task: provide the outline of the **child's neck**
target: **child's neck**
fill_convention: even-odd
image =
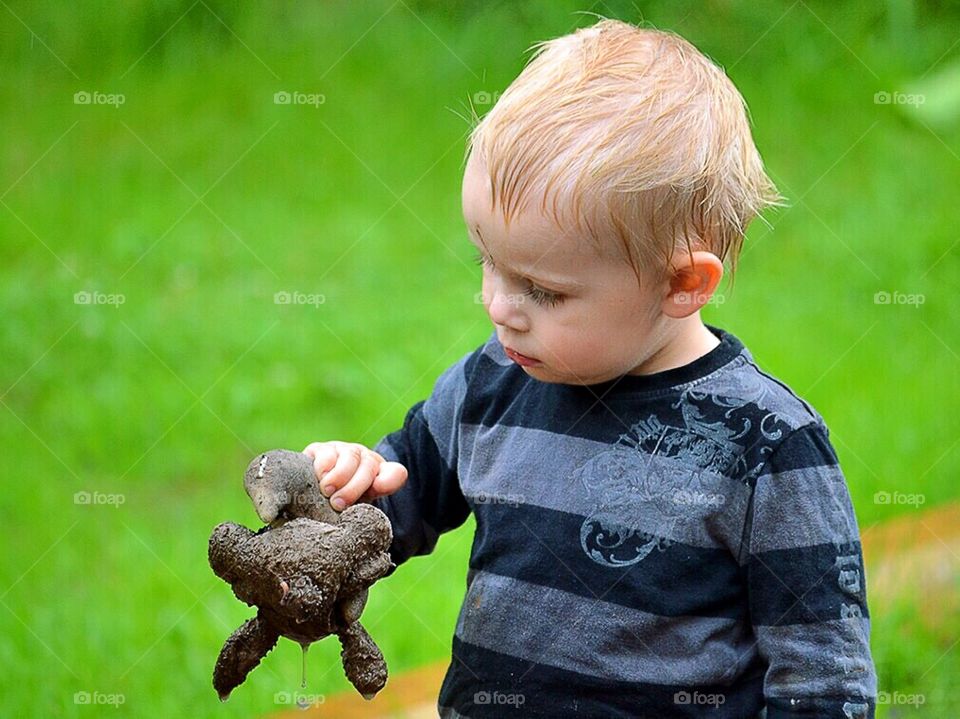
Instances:
[[[661,347],[657,350],[640,365],[628,374],[634,375],[648,375],[687,365],[705,355],[719,345],[721,341],[704,325],[698,313],[682,321],[682,326],[668,337]]]

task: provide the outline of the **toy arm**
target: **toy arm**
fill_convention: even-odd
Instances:
[[[253,536],[254,532],[236,523],[227,522],[219,525],[214,529],[209,540],[208,549],[208,559],[211,567],[217,576],[229,583],[233,584],[237,576],[235,570],[240,558],[240,554],[237,548],[244,545],[249,538]]]

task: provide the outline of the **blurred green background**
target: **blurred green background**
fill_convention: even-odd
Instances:
[[[213,662],[224,638],[251,613],[206,566],[206,537],[219,521],[257,522],[240,484],[246,463],[259,451],[332,438],[372,444],[399,425],[409,405],[427,395],[440,371],[485,340],[492,328],[474,297],[480,285],[459,212],[459,184],[471,101],[481,115],[522,68],[530,44],[596,21],[587,11],[680,32],[724,67],[750,103],[758,147],[790,205],[750,228],[736,283],[705,317],[741,337],[761,364],[811,402],[828,420],[864,533],[886,519],[918,512],[917,504],[877,501],[877,492],[922,494],[925,509],[957,499],[960,346],[958,326],[960,139],[946,81],[924,105],[949,109],[926,115],[909,96],[960,58],[960,5],[955,2],[485,2],[243,3],[217,0],[138,2],[0,3],[0,113],[0,253],[0,425],[4,556],[0,570],[0,710],[2,716],[247,716],[276,710],[275,693],[299,689],[300,647],[284,641],[225,706],[209,686]],[[472,526],[468,525],[376,587],[364,620],[395,672],[446,658],[462,592]],[[922,708],[881,706],[880,716],[960,716],[960,620],[953,615],[935,631],[913,621],[940,602],[918,594],[884,613],[873,595],[873,647],[883,691],[923,694]],[[311,648],[308,692],[346,690],[334,641]],[[123,695],[122,707],[77,705],[75,692]],[[274,102],[277,93],[298,93],[288,105]]]

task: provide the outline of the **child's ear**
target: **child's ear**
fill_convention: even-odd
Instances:
[[[723,276],[723,266],[721,260],[711,253],[704,251],[689,252],[678,252],[671,264],[668,293],[662,304],[662,312],[670,318],[681,319],[693,314],[706,304],[717,288]]]

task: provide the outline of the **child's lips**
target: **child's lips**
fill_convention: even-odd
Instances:
[[[522,366],[533,366],[541,364],[541,362],[535,358],[529,357],[519,353],[511,348],[504,346],[505,354],[513,361]]]

